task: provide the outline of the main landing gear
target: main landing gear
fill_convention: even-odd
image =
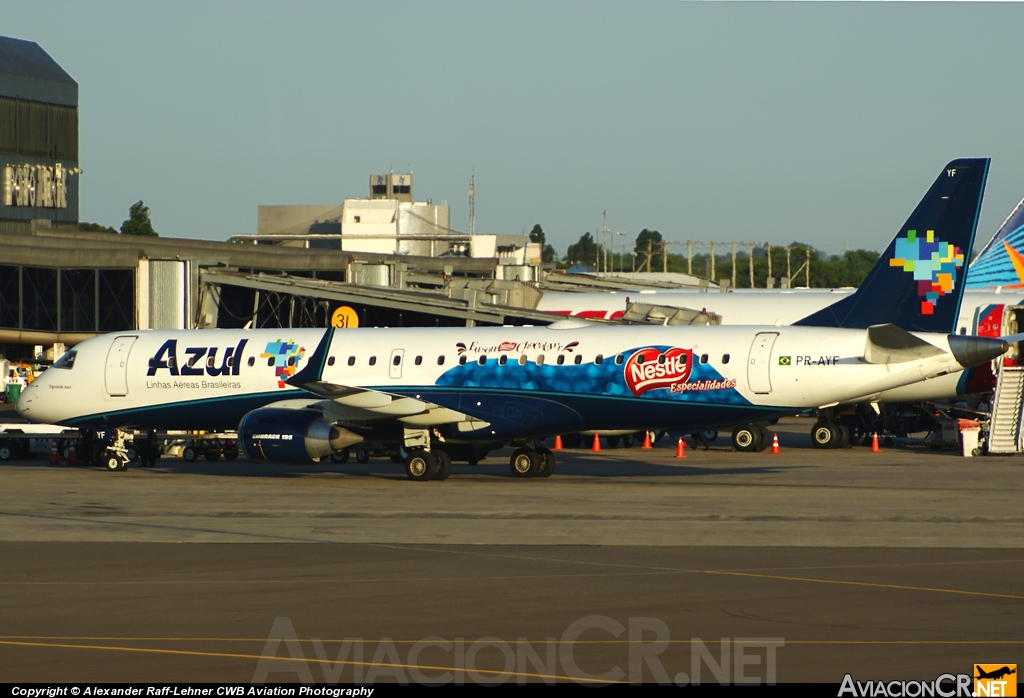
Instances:
[[[831,448],[844,448],[850,444],[850,430],[847,426],[827,420],[822,420],[815,423],[811,431],[811,438],[812,442],[815,447],[824,449]]]
[[[407,477],[412,480],[418,481],[435,480],[445,480],[451,475],[452,463],[450,456],[442,450],[437,449],[430,451],[420,448],[409,450],[404,460]]]
[[[549,449],[542,447],[537,448],[521,447],[514,452],[510,460],[510,468],[513,475],[519,478],[528,478],[537,477],[544,478],[549,477],[555,470],[555,458],[553,452]]]
[[[748,424],[734,428],[732,435],[732,444],[736,451],[753,452],[761,452],[769,445],[770,439],[767,428],[761,424]]]

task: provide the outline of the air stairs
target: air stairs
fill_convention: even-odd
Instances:
[[[1024,366],[1003,365],[999,373],[992,409],[988,449],[990,454],[1014,454],[1024,451],[1021,431],[1024,384]]]

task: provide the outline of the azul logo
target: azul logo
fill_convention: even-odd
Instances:
[[[277,340],[268,343],[264,352],[260,354],[260,358],[268,358],[275,370],[275,374],[278,379],[278,388],[286,388],[285,381],[296,373],[299,360],[305,354],[305,348],[300,346],[296,342]]]
[[[957,246],[937,240],[933,230],[926,231],[924,240],[919,237],[916,230],[908,230],[905,238],[897,238],[894,256],[889,262],[890,267],[902,267],[905,272],[912,273],[918,287],[918,295],[922,298],[921,309],[922,315],[933,315],[938,298],[952,292],[956,283],[957,271],[964,267],[964,253]]]
[[[637,396],[654,389],[669,388],[676,384],[685,383],[690,376],[692,360],[692,349],[673,348],[663,352],[656,348],[644,348],[634,353],[624,365],[624,379],[631,392]]]
[[[168,339],[149,361],[148,376],[155,376],[160,369],[164,369],[174,376],[199,376],[203,375],[218,376],[239,375],[242,352],[248,340],[243,338],[235,347],[187,347],[184,351],[187,358],[184,362],[178,360],[177,339]]]

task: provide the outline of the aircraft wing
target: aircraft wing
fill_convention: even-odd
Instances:
[[[330,404],[321,404],[325,417],[338,422],[349,423],[388,419],[396,419],[409,426],[428,426],[461,422],[473,422],[473,429],[481,428],[487,424],[462,413],[430,402],[365,387],[343,385],[323,380],[323,372],[334,329],[325,332],[324,337],[303,368],[290,378],[287,383],[325,399]]]

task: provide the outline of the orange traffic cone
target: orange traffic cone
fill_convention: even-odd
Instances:
[[[553,451],[559,451],[563,450],[562,440],[560,435],[556,435],[554,442]]]
[[[872,436],[871,451],[874,452],[878,452],[881,450],[879,446],[879,442],[877,432],[874,432]]]
[[[601,452],[601,447],[599,438],[599,434],[595,433],[591,450],[594,452]]]
[[[649,430],[645,430],[644,435],[644,439],[643,444],[641,448],[644,449],[652,449],[651,439]]]
[[[74,441],[70,441],[69,448],[66,463],[69,466],[77,466],[77,457],[76,452],[75,445]]]
[[[59,465],[59,454],[57,448],[57,441],[52,439],[51,445],[51,449],[49,459],[49,465],[54,466]]]
[[[773,440],[771,448],[771,454],[775,455],[780,453],[780,449],[779,444],[777,433],[773,433]]]
[[[677,446],[675,458],[680,459],[686,459],[685,450],[685,441],[683,437],[680,437],[678,441]]]

